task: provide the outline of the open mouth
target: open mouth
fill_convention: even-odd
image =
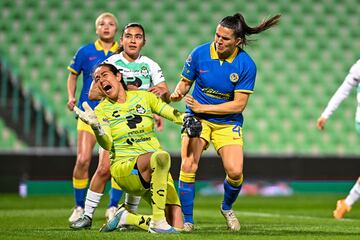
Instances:
[[[105,85],[104,87],[103,85],[103,89],[107,94],[112,88],[112,86],[110,85]]]

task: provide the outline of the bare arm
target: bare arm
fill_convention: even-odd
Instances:
[[[88,96],[90,100],[100,100],[104,97],[97,84],[94,84],[94,81],[92,81],[89,92]]]
[[[185,78],[181,78],[174,91],[170,96],[170,101],[176,102],[181,100],[189,91],[191,87],[193,82],[186,79]]]
[[[67,80],[67,85],[68,99],[67,106],[70,111],[73,111],[74,107],[76,104],[76,95],[75,97],[76,92],[76,88],[77,78],[79,76],[71,72],[70,73]]]
[[[159,97],[164,101],[167,103],[170,103],[170,93],[167,85],[166,82],[162,82],[158,84],[157,85],[150,88],[149,88],[148,92],[149,91],[153,93]]]
[[[189,95],[185,96],[185,101],[190,108],[195,112],[197,113],[216,114],[221,115],[237,113],[243,112],[247,104],[249,97],[249,93],[236,92],[233,101],[231,101],[219,104],[201,104],[191,96]]]

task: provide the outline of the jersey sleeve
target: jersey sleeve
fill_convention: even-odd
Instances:
[[[147,101],[148,101],[153,113],[155,113],[175,123],[180,125],[183,124],[183,121],[185,114],[178,111],[168,104],[163,101],[154,94],[150,92],[146,92],[147,97]]]
[[[165,82],[165,79],[162,70],[159,65],[154,61],[150,59],[149,63],[151,74],[152,87],[153,86],[155,86],[162,82]]]
[[[196,75],[197,63],[197,48],[193,50],[188,57],[185,62],[184,65],[181,76],[188,80],[193,81],[196,79]]]
[[[235,92],[252,93],[253,93],[255,84],[256,74],[257,71],[256,66],[254,62],[250,61],[249,63],[248,61],[246,65],[245,63],[242,69],[243,69],[243,73],[241,74],[242,78],[238,80],[238,81],[235,87]]]
[[[335,93],[331,98],[321,116],[327,119],[329,118],[342,102],[342,101],[348,97],[352,89],[359,85],[360,79],[360,60],[359,60],[351,67],[349,72],[345,79],[338,89],[337,89]]]
[[[96,138],[100,146],[106,150],[111,150],[113,143],[110,126],[109,127],[109,122],[104,112],[98,107],[95,108],[95,113],[100,124],[105,134],[101,135],[100,135],[95,132]]]
[[[72,60],[67,69],[71,72],[77,75],[80,75],[82,71],[83,62],[85,58],[85,52],[84,50],[85,46],[84,46],[80,48],[79,48],[75,55],[74,56]]]

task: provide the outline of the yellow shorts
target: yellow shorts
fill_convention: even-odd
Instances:
[[[77,124],[77,131],[84,131],[88,132],[93,135],[95,135],[91,127],[91,126],[84,122],[79,118],[78,117]]]
[[[211,141],[213,145],[216,151],[217,151],[222,147],[228,145],[243,145],[242,129],[241,127],[237,125],[227,124],[220,124],[214,123],[201,119],[202,127],[203,127],[202,132],[200,137],[207,141],[208,145]],[[206,148],[208,147],[207,145]]]
[[[113,162],[110,169],[111,175],[120,188],[126,192],[138,196],[142,196],[144,200],[151,204],[151,197],[150,188],[145,188],[142,183],[140,179],[138,170],[134,169],[137,157],[128,157],[130,158],[120,160]],[[180,201],[171,176],[169,172],[167,186],[167,195],[166,204],[171,204],[180,206]]]

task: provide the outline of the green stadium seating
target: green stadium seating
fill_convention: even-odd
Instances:
[[[75,120],[73,114],[66,110],[67,95],[66,84],[68,73],[66,68],[76,51],[81,45],[93,42],[96,37],[94,30],[94,20],[100,12],[107,11],[115,13],[119,20],[119,34],[126,23],[134,21],[140,22],[145,26],[147,43],[143,53],[157,61],[162,68],[171,90],[176,86],[185,60],[192,49],[199,44],[213,40],[216,25],[222,17],[241,11],[251,27],[258,24],[262,19],[278,13],[282,14],[281,24],[269,31],[250,37],[252,41],[246,48],[257,64],[258,71],[255,92],[251,97],[245,112],[245,150],[252,153],[347,154],[354,154],[359,140],[354,130],[353,118],[355,106],[354,95],[342,104],[329,122],[325,132],[318,132],[315,127],[316,120],[332,95],[343,80],[350,66],[358,57],[360,30],[354,26],[360,22],[357,0],[323,0],[315,2],[310,0],[295,1],[290,4],[286,1],[277,0],[265,2],[260,0],[250,1],[245,4],[231,0],[219,5],[218,1],[174,1],[112,1],[80,0],[66,1],[48,0],[50,1],[2,0],[0,4],[0,13],[2,17],[0,24],[0,50],[18,72],[26,89],[33,91],[38,101],[46,105],[49,111],[54,113],[58,123],[58,128],[63,128],[70,132],[71,142],[76,143]],[[165,131],[158,135],[165,149],[174,152],[179,152],[179,127],[167,122]],[[184,103],[173,104],[183,110]],[[79,78],[79,89],[82,82]]]

